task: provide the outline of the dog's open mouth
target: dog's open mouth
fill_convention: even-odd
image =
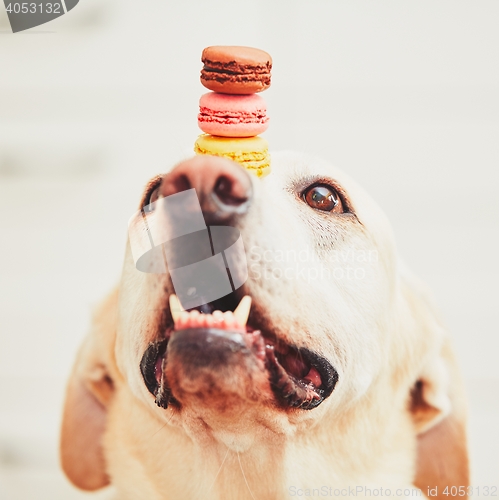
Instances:
[[[291,345],[279,339],[271,332],[267,332],[252,322],[250,314],[251,300],[250,296],[245,296],[238,302],[237,294],[233,293],[218,300],[184,312],[175,294],[170,296],[170,310],[173,322],[161,339],[150,344],[143,355],[140,367],[147,388],[155,397],[157,405],[164,408],[179,404],[172,394],[165,376],[165,369],[168,361],[167,348],[172,335],[187,334],[230,336],[237,333],[255,357],[267,370],[268,378],[278,404],[284,407],[298,408],[307,410],[315,408],[325,400],[332,392],[338,379],[338,373],[327,360],[308,349]]]

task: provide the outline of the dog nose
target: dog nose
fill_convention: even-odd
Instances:
[[[253,193],[250,176],[245,169],[238,164],[226,158],[206,155],[195,157],[179,164],[169,173],[164,176],[160,189],[161,195],[165,197],[191,188],[195,189],[204,215],[208,222],[222,222],[235,216],[246,212],[250,205]]]

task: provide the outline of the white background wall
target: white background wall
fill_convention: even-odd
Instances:
[[[86,498],[68,486],[57,469],[57,438],[63,387],[77,347],[88,327],[90,311],[119,278],[128,217],[134,212],[145,180],[191,154],[197,131],[197,100],[204,91],[198,80],[202,47],[215,44],[248,45],[266,49],[274,58],[273,87],[265,93],[272,122],[266,136],[273,150],[299,148],[330,159],[363,184],[387,213],[394,227],[400,249],[410,266],[430,284],[453,336],[470,397],[470,432],[474,485],[499,484],[499,372],[497,366],[499,339],[497,298],[499,198],[499,2],[494,0],[401,2],[397,0],[231,1],[194,2],[83,0],[64,17],[24,33],[10,34],[3,4],[0,8],[0,319],[0,499],[29,499]]]

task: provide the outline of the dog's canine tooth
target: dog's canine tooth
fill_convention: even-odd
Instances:
[[[184,310],[178,298],[175,294],[171,294],[169,298],[170,311],[174,322],[175,323],[177,322],[181,312],[184,311]]]
[[[251,297],[247,295],[243,297],[234,312],[234,316],[239,324],[244,327],[247,323],[251,307],[251,303],[252,301]]]

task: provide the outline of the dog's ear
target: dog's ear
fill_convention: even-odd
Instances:
[[[417,461],[416,476],[414,484],[427,494],[429,489],[437,488],[437,498],[444,494],[445,487],[460,486],[466,488],[469,484],[469,475],[466,428],[466,417],[467,411],[463,385],[452,348],[449,336],[442,327],[427,292],[418,284],[412,283],[409,295],[419,343],[424,345],[430,338],[433,345],[415,382],[409,398],[410,410],[417,435]]]
[[[112,399],[114,390],[113,365],[110,346],[114,344],[117,291],[104,302],[97,312],[90,335],[85,340],[79,351],[67,388],[63,414],[60,447],[61,464],[66,475],[74,485],[84,490],[97,490],[109,484],[102,446],[102,440],[106,424],[106,409]]]
[[[446,337],[440,352],[424,369],[411,394],[411,409],[418,435],[417,442],[417,468],[415,485],[425,492],[436,487],[437,497],[445,498],[445,487],[450,491],[451,486],[464,487],[462,493],[466,493],[469,482],[469,473],[466,426],[466,405],[463,386],[448,336]]]

